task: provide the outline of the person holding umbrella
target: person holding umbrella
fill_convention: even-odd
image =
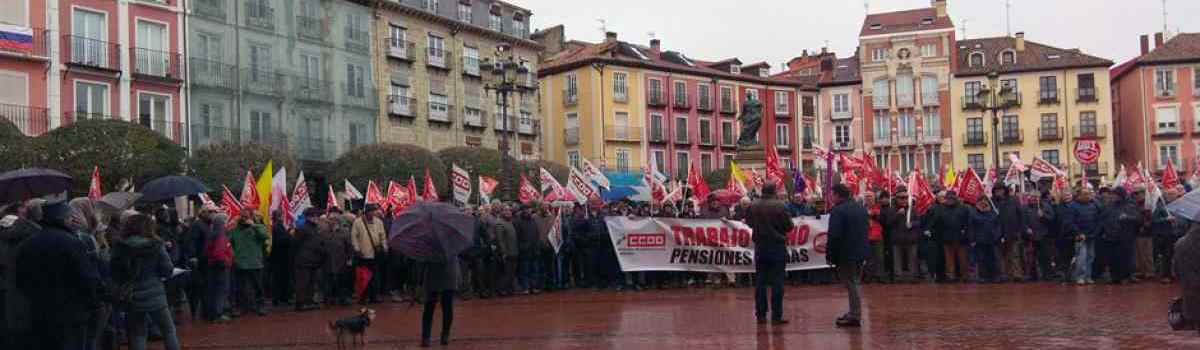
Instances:
[[[425,275],[421,278],[426,295],[422,320],[421,346],[426,347],[430,345],[431,332],[434,310],[440,300],[443,316],[440,344],[448,345],[453,317],[453,298],[460,284],[461,276],[459,257],[461,253],[475,244],[476,226],[475,218],[450,204],[431,202],[419,202],[394,219],[388,245],[418,263],[418,267]]]

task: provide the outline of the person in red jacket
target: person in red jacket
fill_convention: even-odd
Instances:
[[[883,229],[880,223],[881,218],[880,214],[881,208],[876,199],[875,193],[869,191],[862,194],[864,208],[865,206],[868,210],[869,217],[868,238],[871,248],[871,255],[867,265],[867,271],[868,282],[873,282],[882,283],[886,281],[886,273],[884,268],[885,250],[883,235]]]

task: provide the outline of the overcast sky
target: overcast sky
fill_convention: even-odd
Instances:
[[[508,0],[533,11],[532,23],[536,29],[565,24],[567,38],[596,42],[604,39],[599,19],[605,20],[607,29],[618,33],[621,40],[646,45],[651,33],[662,41],[665,49],[680,51],[696,59],[715,60],[736,56],[746,63],[767,60],[777,72],[783,63],[800,54],[802,49],[819,50],[828,40],[830,48],[841,57],[852,56],[865,12],[863,0],[745,0],[727,1],[701,0]],[[1110,59],[1120,63],[1137,55],[1139,48],[1138,35],[1161,31],[1163,27],[1162,1],[1158,0],[1011,0],[1012,32],[1025,31],[1027,39],[1062,48],[1080,48],[1086,53]],[[1006,35],[1005,0],[949,0],[949,9],[961,40],[965,24],[968,39]],[[1168,0],[1168,23],[1171,31],[1196,32],[1200,30],[1200,0]],[[930,6],[930,0],[870,0],[870,12],[874,13]]]

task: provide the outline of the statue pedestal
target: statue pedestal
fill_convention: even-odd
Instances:
[[[739,146],[734,160],[742,171],[749,171],[753,170],[764,171],[766,166],[765,161],[766,161],[765,152],[761,145],[757,145],[753,146]]]

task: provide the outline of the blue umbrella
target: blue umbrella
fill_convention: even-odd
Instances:
[[[449,203],[419,201],[406,209],[401,215],[393,219],[391,232],[389,234],[388,246],[415,260],[426,262],[442,262],[457,258],[458,254],[472,246],[475,238],[475,218]]]
[[[141,191],[143,195],[140,200],[143,202],[159,202],[182,196],[187,196],[210,192],[208,187],[196,179],[188,176],[165,176],[151,181],[142,186]]]
[[[57,194],[68,190],[73,182],[72,177],[56,170],[40,168],[25,168],[6,172],[0,175],[0,203],[16,202],[51,194]]]
[[[607,202],[619,201],[637,195],[638,193],[633,187],[629,186],[613,186],[611,190],[602,191],[601,196],[604,201]]]

